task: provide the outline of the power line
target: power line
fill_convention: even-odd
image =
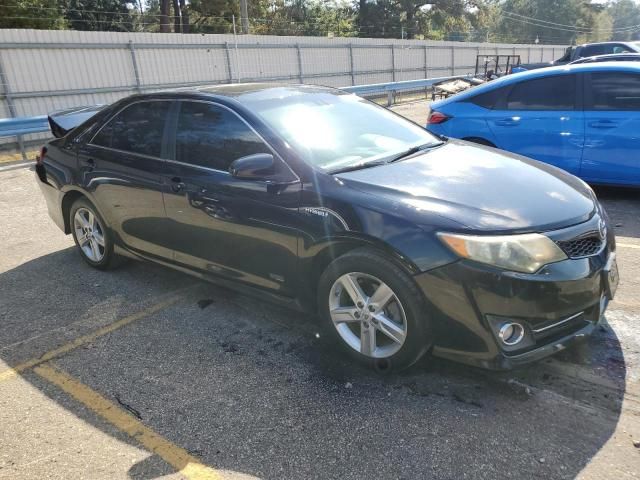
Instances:
[[[512,20],[546,28],[554,28],[553,26],[562,27],[569,27],[567,28],[556,28],[554,29],[561,30],[570,31],[578,33],[594,33],[598,32],[605,33],[626,33],[640,29],[640,25],[636,25],[614,29],[597,29],[599,30],[588,29],[570,25],[557,23],[526,16],[504,10],[500,12],[505,16],[520,17],[518,18],[509,18]],[[536,23],[540,23],[544,25],[536,25]]]

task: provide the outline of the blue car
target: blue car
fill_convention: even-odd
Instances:
[[[502,149],[538,160],[559,167],[593,184],[640,186],[640,65],[636,62],[612,62],[608,63],[590,63],[550,68],[509,75],[432,104],[427,127],[432,133],[466,140]]]

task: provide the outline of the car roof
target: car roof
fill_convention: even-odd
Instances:
[[[593,46],[598,45],[621,45],[619,44],[626,45],[637,45],[638,41],[608,41],[604,42],[597,42],[587,43],[579,45],[581,47]]]
[[[609,60],[629,58],[640,58],[640,52],[625,52],[623,53],[606,54],[600,55],[596,55],[588,57],[583,57],[573,61],[569,64],[576,64],[592,62],[604,62]]]
[[[216,98],[225,98],[232,99],[240,103],[244,103],[257,100],[268,100],[286,97],[308,93],[324,93],[338,95],[347,93],[335,88],[312,85],[292,84],[281,82],[283,83],[244,83],[217,85],[209,85],[182,87],[165,91],[149,94],[149,96],[158,96],[182,94],[186,96],[204,96]]]
[[[440,101],[434,102],[433,106],[440,106],[455,102],[462,101],[479,94],[527,80],[570,73],[593,72],[630,72],[640,74],[640,63],[631,61],[614,61],[610,62],[601,62],[566,65],[536,69],[507,75],[462,92]]]

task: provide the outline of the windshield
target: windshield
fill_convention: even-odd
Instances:
[[[569,61],[571,58],[572,48],[570,47],[568,47],[565,52],[565,53],[561,58],[556,61],[558,62]]]
[[[273,93],[267,97],[259,95],[246,102],[266,123],[280,134],[299,154],[306,162],[327,171],[332,171],[381,160],[397,155],[410,148],[420,145],[426,146],[440,144],[439,140],[422,128],[396,115],[384,108],[351,94],[342,94],[320,89],[305,91],[283,88],[283,95],[276,98]]]

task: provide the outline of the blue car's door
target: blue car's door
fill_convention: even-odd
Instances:
[[[609,71],[611,72],[595,72],[585,75],[585,119],[586,139],[580,176],[586,180],[600,183],[640,184],[640,75],[632,72]]]
[[[560,74],[515,83],[511,88],[506,88],[503,96],[488,115],[487,122],[497,141],[496,147],[554,165],[575,174],[579,173],[584,139],[584,123],[580,91],[578,87],[579,76],[573,74]]]

